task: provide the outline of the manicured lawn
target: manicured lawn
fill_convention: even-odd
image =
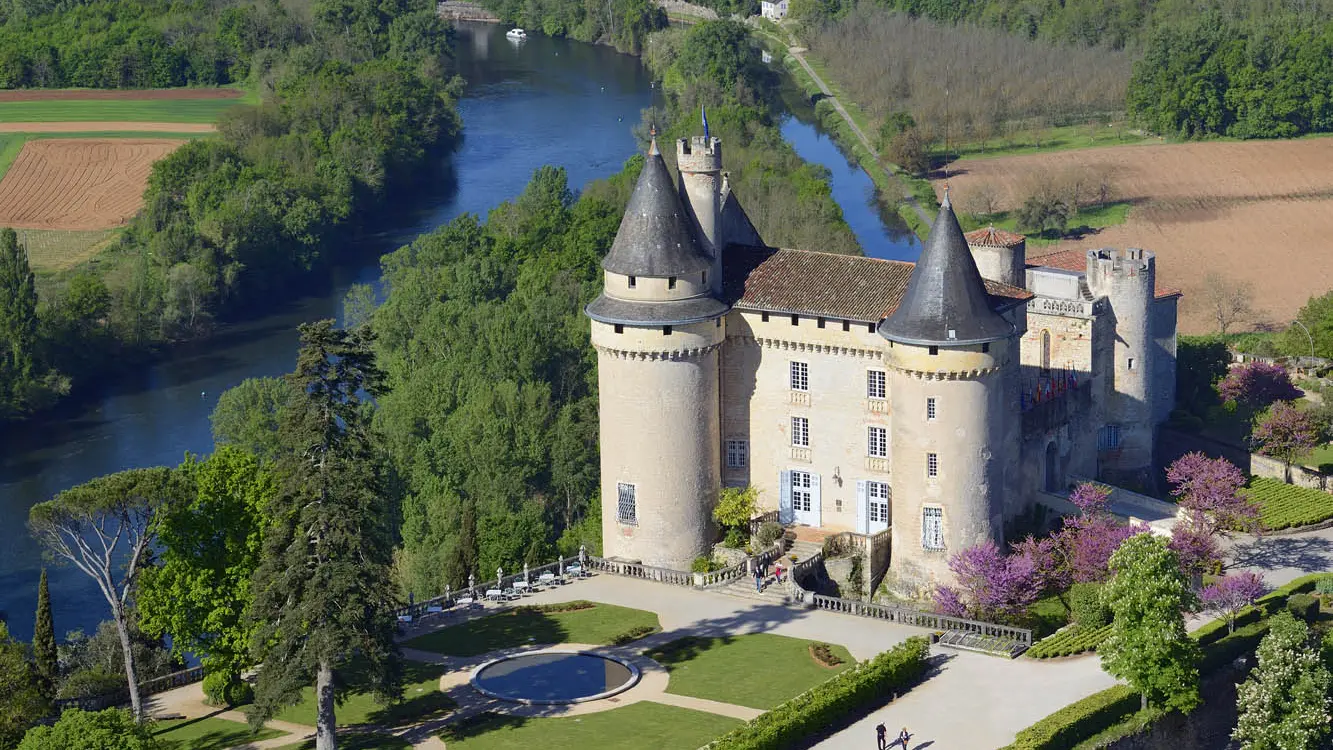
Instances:
[[[216,718],[199,718],[194,719],[159,721],[154,726],[154,736],[162,744],[163,750],[221,750],[249,742],[284,736],[283,732],[264,728],[253,734],[247,724]]]
[[[511,750],[515,748],[530,748],[542,750],[694,750],[742,723],[729,717],[644,701],[613,710],[573,717],[530,719],[484,714],[475,721],[447,729],[440,736],[451,750]]]
[[[412,747],[410,743],[392,735],[375,733],[365,734],[354,733],[340,734],[338,740],[338,750],[408,750]],[[315,750],[315,739],[309,739],[304,741],[282,746],[275,750]]]
[[[17,157],[28,137],[26,134],[0,134],[0,179]]]
[[[370,693],[353,693],[336,709],[337,725],[375,724],[389,726],[398,726],[440,716],[455,707],[453,701],[439,691],[439,678],[445,667],[410,661],[404,661],[405,675],[403,701],[395,705],[385,706],[378,703]],[[316,705],[313,688],[305,688],[301,702],[285,709],[277,715],[278,719],[313,727],[316,721]]]
[[[670,674],[667,692],[767,710],[788,700],[845,669],[854,661],[845,648],[833,645],[833,653],[842,658],[844,663],[831,668],[818,664],[810,654],[811,641],[770,634],[750,634],[713,638],[686,637],[645,654],[666,666]]]
[[[985,142],[974,142],[950,145],[950,159],[975,158],[987,158],[1107,146],[1164,143],[1164,139],[1135,135],[1126,128],[1099,126],[1094,129],[1085,124],[1041,129],[1039,139],[1030,131],[1022,131],[1009,138],[993,138]]]
[[[1299,463],[1309,466],[1325,469],[1333,469],[1333,444],[1325,444],[1317,447],[1307,456],[1301,459]]]
[[[1052,594],[1040,599],[1033,604],[1029,612],[1031,623],[1026,626],[1034,630],[1034,637],[1041,638],[1054,632],[1069,622],[1070,612],[1060,595]]]
[[[57,100],[0,102],[0,122],[58,122],[111,121],[207,123],[216,121],[222,112],[238,103],[236,99],[158,99],[154,100]]]
[[[475,656],[499,649],[529,644],[580,643],[602,645],[610,644],[619,636],[637,628],[661,629],[656,613],[606,604],[595,604],[583,608],[560,612],[543,612],[535,608],[518,608],[451,627],[416,638],[406,643],[406,647],[453,656]]]

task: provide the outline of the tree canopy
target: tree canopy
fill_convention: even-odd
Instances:
[[[18,746],[18,750],[158,750],[162,745],[153,737],[151,727],[137,723],[129,712],[116,708],[95,712],[88,712],[75,708],[63,712],[55,725],[35,727],[29,731]]]
[[[33,664],[28,661],[25,646],[11,638],[4,623],[0,621],[0,747],[7,748],[14,747],[23,736],[28,727],[47,712],[49,707],[48,698],[44,696],[40,678]]]

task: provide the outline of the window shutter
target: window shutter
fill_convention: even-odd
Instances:
[[[811,510],[815,518],[815,525],[822,526],[821,491],[820,486],[820,475],[816,473],[810,473]]]
[[[779,522],[782,524],[790,524],[794,522],[794,515],[791,485],[791,472],[785,470],[780,472]]]
[[[867,482],[864,480],[857,480],[856,484],[857,500],[857,528],[858,532],[864,534],[868,533],[869,516]]]

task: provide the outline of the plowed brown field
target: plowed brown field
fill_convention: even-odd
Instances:
[[[1029,259],[1062,249],[1139,246],[1157,253],[1157,274],[1167,285],[1182,288],[1180,331],[1199,334],[1216,329],[1200,292],[1204,278],[1210,271],[1253,282],[1259,316],[1251,323],[1289,321],[1310,296],[1333,290],[1333,138],[1288,141],[1225,142],[1114,147],[986,159],[963,160],[951,165],[949,182],[956,202],[966,206],[967,197],[988,184],[999,195],[1001,209],[1017,208],[1041,175],[1057,176],[1075,170],[1113,170],[1114,199],[1135,202],[1125,224],[1104,229],[1078,240],[1066,240],[1053,247],[1029,248]]]
[[[152,164],[180,145],[184,141],[167,139],[54,139],[28,141],[0,183],[0,226],[36,229],[94,230],[117,226],[135,214],[139,207]]]

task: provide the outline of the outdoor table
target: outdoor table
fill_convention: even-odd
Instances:
[[[460,605],[470,605],[475,602],[475,598],[471,596],[467,596],[465,597],[461,597],[457,599],[456,603]]]
[[[582,566],[578,565],[572,565],[565,570],[569,575],[577,577],[581,577],[585,574]]]
[[[516,591],[523,592],[529,590],[532,586],[532,584],[526,581],[516,581],[514,584],[514,588]]]
[[[562,582],[560,578],[556,574],[547,572],[540,575],[538,581],[544,584],[557,584]]]
[[[512,588],[508,588],[503,593],[503,597],[508,600],[515,600],[521,598],[521,594]]]
[[[498,600],[504,597],[504,592],[499,589],[488,589],[486,593],[487,599]]]

